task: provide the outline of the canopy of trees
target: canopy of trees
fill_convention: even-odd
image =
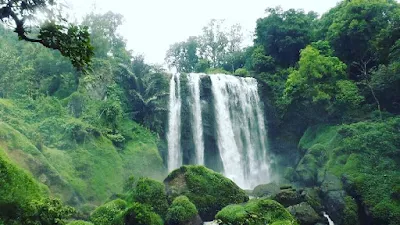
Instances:
[[[39,43],[45,47],[57,50],[64,56],[69,58],[74,66],[75,67],[80,70],[85,70],[86,67],[90,62],[93,55],[93,48],[90,42],[89,33],[87,27],[79,26],[69,23],[58,12],[57,6],[57,1],[51,0],[30,1],[20,0],[0,0],[0,20],[4,23],[14,28],[14,32],[17,34],[19,39],[30,42]],[[38,11],[39,12],[46,15],[47,19],[44,21],[38,21],[37,16]]]

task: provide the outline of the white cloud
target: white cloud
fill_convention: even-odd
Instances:
[[[120,32],[127,40],[128,44],[128,48],[137,53],[144,53],[146,57],[146,61],[152,63],[163,63],[165,54],[168,49],[170,44],[184,40],[189,37],[200,34],[203,26],[207,24],[210,19],[226,19],[228,24],[239,23],[248,31],[251,32],[255,29],[256,20],[264,16],[264,12],[267,7],[281,6],[285,9],[294,8],[301,8],[307,11],[313,10],[321,14],[325,12],[336,5],[339,0],[304,0],[300,1],[292,0],[272,0],[268,1],[258,0],[249,0],[245,1],[233,0],[140,0],[115,0],[111,1],[107,0],[70,0],[66,2],[72,7],[72,12],[78,18],[94,10],[97,12],[105,12],[110,10],[117,13],[121,13],[125,18],[125,23],[121,27]]]

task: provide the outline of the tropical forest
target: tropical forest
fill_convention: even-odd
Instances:
[[[209,18],[198,33],[170,43],[166,51],[160,50],[165,62],[152,64],[143,54],[131,48],[130,41],[119,32],[126,22],[126,15],[110,10],[86,12],[80,19],[72,19],[65,0],[0,0],[0,225],[304,225],[400,225],[400,3],[395,0],[338,0],[323,12],[271,5],[265,0],[262,16],[252,22],[250,33],[239,23],[229,23],[222,18]],[[167,39],[168,34],[159,32],[157,39]],[[148,32],[134,33],[147,39]],[[221,11],[229,11],[230,6],[226,5]],[[154,20],[164,20],[154,14]],[[240,4],[254,4],[251,0]]]

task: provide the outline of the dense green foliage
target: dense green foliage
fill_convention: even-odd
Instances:
[[[142,203],[140,204],[146,205],[152,208],[154,212],[155,212],[164,218],[166,214],[168,208],[167,195],[166,197],[165,187],[163,183],[147,178],[140,178],[134,182],[134,186],[128,191],[130,195],[130,201],[135,202]]]
[[[127,206],[126,202],[120,199],[116,199],[101,206],[95,209],[90,216],[90,221],[97,225],[102,225],[117,224],[117,220],[120,213],[121,214],[125,210]]]
[[[198,215],[198,212],[196,206],[185,196],[178,196],[178,197],[174,199],[171,205],[168,209],[167,215],[166,216],[166,220],[167,224],[174,225],[183,225],[188,224],[189,221]]]
[[[277,225],[281,224],[290,225],[296,225],[297,223],[290,213],[281,205],[279,203],[272,200],[264,199],[258,199],[256,200],[252,200],[244,205],[230,205],[224,208],[216,215],[216,219],[222,224],[232,225],[235,224],[253,225],[260,224],[268,224]]]
[[[107,199],[113,194],[122,192],[122,184],[130,175],[145,176],[161,179],[166,172],[158,147],[162,140],[158,137],[163,134],[165,118],[165,91],[168,85],[168,75],[158,67],[145,64],[141,57],[134,57],[125,48],[125,41],[115,33],[120,15],[112,13],[103,15],[91,14],[85,18],[84,23],[92,27],[91,34],[94,46],[102,46],[101,51],[112,54],[102,54],[97,48],[91,69],[82,78],[60,53],[25,42],[18,42],[9,30],[1,26],[0,47],[5,50],[0,52],[0,66],[3,70],[0,74],[0,155],[8,155],[10,164],[23,168],[31,174],[33,178],[27,178],[16,172],[8,173],[13,176],[8,178],[12,186],[2,189],[6,204],[16,204],[15,212],[0,216],[4,220],[9,217],[18,217],[19,205],[27,205],[34,200],[49,193],[80,209],[79,215],[87,216],[90,210]],[[18,181],[30,183],[29,179],[44,185],[34,184],[29,186],[24,194],[18,192],[21,185],[13,183]],[[141,106],[144,101],[148,110]],[[106,45],[101,42],[110,43]]]
[[[174,197],[181,195],[187,196],[192,203],[196,206],[203,221],[212,220],[217,212],[224,207],[230,204],[236,204],[248,201],[248,196],[234,183],[220,174],[213,171],[202,166],[182,166],[182,167],[170,173],[164,182],[166,185],[168,195]]]
[[[345,187],[350,193],[355,193],[370,211],[375,223],[380,224],[398,224],[400,221],[400,209],[399,200],[395,197],[400,176],[398,168],[400,161],[398,152],[400,140],[400,132],[399,134],[400,121],[399,117],[388,118],[383,121],[369,121],[356,123],[348,125],[323,127],[319,126],[308,129],[300,142],[300,147],[307,150],[306,154],[296,171],[297,179],[304,180],[308,180],[312,179],[315,184],[319,172],[329,171],[340,177],[347,180]],[[348,206],[347,211],[350,215],[356,213],[354,209],[356,206],[347,199]],[[303,168],[308,169],[308,175],[305,175]]]
[[[153,212],[149,206],[143,205],[139,203],[133,203],[132,207],[126,210],[122,217],[123,224],[128,225],[164,225],[163,221],[160,217],[160,216]]]
[[[198,213],[205,220],[213,220],[215,215],[225,224],[295,224],[293,217],[278,203],[264,199],[251,201],[242,205],[226,205],[248,202],[248,196],[230,180],[206,168],[197,166],[184,166],[170,174],[163,184],[147,177],[161,180],[166,174],[164,163],[168,97],[168,84],[170,77],[161,66],[146,64],[142,55],[134,56],[126,46],[126,41],[116,32],[123,21],[122,15],[111,12],[87,15],[82,22],[85,27],[69,24],[61,18],[44,22],[40,27],[30,27],[38,9],[55,9],[57,1],[18,1],[0,1],[0,18],[2,22],[12,26],[20,39],[41,44],[48,48],[17,40],[11,29],[0,27],[0,224],[65,224],[69,218],[90,220],[95,224],[164,224],[163,219],[169,224],[184,224]],[[243,47],[244,34],[240,25],[225,26],[223,20],[211,20],[200,35],[172,45],[165,56],[168,65],[183,73],[195,72],[232,74],[244,77],[254,77],[259,80],[261,98],[266,107],[270,129],[271,148],[280,158],[291,157],[282,167],[288,166],[285,178],[314,190],[313,194],[302,196],[307,203],[300,203],[298,191],[291,189],[279,190],[275,184],[260,185],[252,192],[257,196],[270,196],[303,216],[305,207],[316,211],[331,210],[338,224],[363,224],[366,220],[376,224],[400,224],[399,148],[400,136],[400,4],[393,0],[354,0],[341,2],[320,17],[315,13],[294,9],[268,8],[264,17],[257,20],[253,46]],[[79,212],[74,216],[74,210],[49,195],[59,198],[65,203],[76,207]],[[91,224],[84,221],[73,221],[69,224]],[[181,120],[188,121],[189,117],[185,114]]]
[[[53,0],[32,1],[14,0],[5,0],[0,2],[0,20],[4,23],[14,26],[14,31],[20,40],[24,40],[29,42],[38,43],[48,48],[57,50],[64,56],[69,58],[74,67],[80,70],[86,70],[91,61],[93,54],[93,48],[90,42],[90,35],[87,27],[78,26],[74,24],[68,24],[66,19],[56,12],[55,11],[59,3]],[[37,12],[42,12],[42,18],[45,14],[45,21],[39,26],[32,27],[32,24],[37,24],[38,17]],[[33,34],[33,38],[28,36]]]

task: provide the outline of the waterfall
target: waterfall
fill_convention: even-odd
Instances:
[[[179,75],[174,75],[170,84],[169,123],[169,129],[167,134],[168,144],[168,167],[170,171],[182,165],[182,151],[184,152],[185,162],[194,162],[201,165],[212,166],[206,164],[216,160],[222,166],[218,167],[225,176],[231,179],[242,188],[252,188],[259,184],[268,182],[270,177],[269,172],[269,164],[267,155],[268,143],[263,111],[258,93],[257,81],[252,78],[243,78],[229,75],[217,74],[213,75],[197,74],[187,74],[187,81],[183,77],[181,81]],[[191,124],[181,124],[181,116],[189,116]],[[187,100],[182,102],[180,85],[188,88],[188,92],[182,89]],[[207,132],[205,137],[204,123],[208,125]],[[184,143],[194,143],[194,149],[187,145]],[[207,113],[203,119],[202,113],[205,108]],[[181,107],[185,110],[185,114],[181,115]],[[179,82],[188,82],[185,86]],[[185,139],[180,133],[185,132]],[[190,126],[190,130],[186,130],[186,126]],[[182,125],[186,131],[182,131]],[[204,143],[208,143],[206,149]],[[182,137],[184,141],[180,142]]]
[[[261,103],[258,94],[257,81],[252,78],[241,78],[225,75],[211,75],[212,90],[215,101],[215,114],[217,127],[218,145],[220,155],[223,163],[225,176],[233,180],[240,186],[244,188],[251,188],[261,183],[266,182],[269,177],[266,154],[266,133],[264,123],[264,116],[260,107]]]
[[[167,137],[168,147],[168,170],[171,171],[181,166],[182,164],[182,156],[180,144],[181,128],[181,112],[180,79],[180,74],[174,74],[171,79],[170,83],[169,104],[169,116]]]
[[[192,98],[191,106],[192,116],[192,128],[193,138],[195,146],[196,158],[196,164],[204,165],[204,151],[203,130],[202,117],[201,113],[200,94],[200,74],[192,73],[188,75],[188,83]]]

